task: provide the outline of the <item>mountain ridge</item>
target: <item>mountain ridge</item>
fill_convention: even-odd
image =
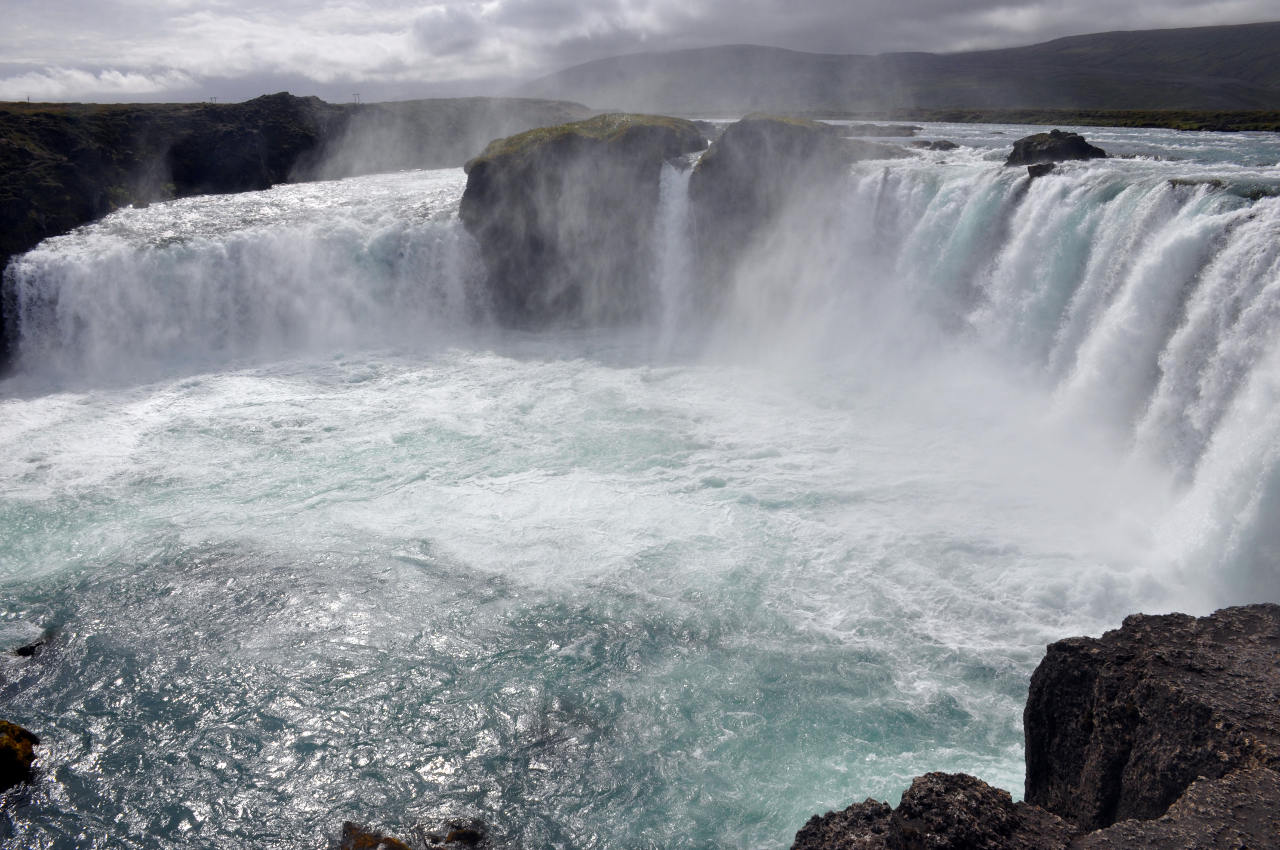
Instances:
[[[740,44],[632,54],[595,60],[529,82],[515,89],[519,95],[575,100],[600,109],[687,113],[736,113],[750,111],[877,111],[919,109],[1045,109],[1280,110],[1280,20],[1252,24],[1153,30],[1115,31],[1063,37],[1034,45],[957,53],[898,52],[874,55],[811,53],[778,47]]]

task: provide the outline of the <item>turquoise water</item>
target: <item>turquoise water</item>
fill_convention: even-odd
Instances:
[[[13,646],[52,630],[41,655],[0,661],[2,713],[42,734],[39,779],[0,808],[4,843],[24,847],[316,847],[352,818],[400,832],[455,816],[478,816],[513,847],[784,847],[810,814],[870,796],[893,801],[917,773],[960,769],[1016,792],[1022,781],[1021,711],[1028,678],[1049,640],[1114,627],[1130,611],[1193,610],[1271,595],[1276,576],[1262,569],[1274,466],[1276,345],[1268,323],[1277,289],[1276,200],[1167,183],[1192,169],[1262,181],[1276,177],[1259,167],[1141,160],[1075,166],[1026,190],[976,145],[956,155],[858,167],[832,230],[776,233],[741,271],[732,303],[690,338],[684,321],[622,331],[516,334],[492,328],[474,291],[475,255],[453,219],[463,177],[456,171],[387,175],[130,209],[27,254],[10,274],[24,307],[24,371],[0,385],[0,631]],[[682,305],[682,206],[666,196],[660,251],[664,304]]]

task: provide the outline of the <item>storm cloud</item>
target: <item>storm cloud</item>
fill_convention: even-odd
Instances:
[[[762,44],[815,52],[874,53],[907,50],[945,52],[1034,43],[1066,35],[1113,30],[1246,23],[1280,18],[1280,0],[1154,0],[1141,4],[1120,4],[1110,0],[914,0],[811,0],[799,3],[766,0],[446,0],[413,4],[391,0],[218,0],[5,0],[6,26],[0,33],[0,99],[164,100],[237,99],[281,89],[339,100],[360,92],[365,99],[497,92],[512,84],[585,61],[623,53],[740,43]]]

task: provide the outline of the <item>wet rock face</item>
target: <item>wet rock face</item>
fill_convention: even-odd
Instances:
[[[493,307],[500,321],[510,326],[537,327],[552,324],[614,324],[643,317],[654,305],[651,286],[653,233],[660,193],[661,172],[664,162],[705,148],[704,136],[692,122],[655,116],[607,115],[584,121],[536,130],[494,142],[467,165],[468,183],[460,206],[461,221],[480,245]]]
[[[1225,609],[1200,620],[1186,615],[1132,616],[1099,639],[1075,638],[1054,643],[1033,675],[1024,716],[1027,767],[1025,798],[1085,828],[1103,827],[1125,818],[1158,818],[1197,778],[1215,779],[1239,768],[1280,766],[1280,605],[1259,605]]]
[[[1203,850],[1239,850],[1243,848],[1266,848],[1280,846],[1280,774],[1264,767],[1237,771],[1217,780],[1201,780],[1192,784],[1184,795],[1161,817],[1151,820],[1130,819],[1082,836],[1071,845],[1072,850],[1131,850],[1135,848]]]
[[[29,731],[11,722],[0,720],[0,792],[29,779],[34,759],[34,747],[40,743],[38,737]]]
[[[1027,166],[1071,160],[1084,160],[1107,157],[1105,151],[1090,144],[1079,134],[1055,129],[1048,133],[1035,134],[1018,140],[1014,143],[1013,149],[1005,163],[1006,166]]]

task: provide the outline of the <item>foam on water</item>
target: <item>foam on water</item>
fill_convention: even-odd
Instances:
[[[1124,614],[1279,598],[1272,517],[1280,501],[1280,351],[1275,340],[1280,202],[1249,190],[1277,177],[1253,165],[1270,150],[1253,137],[1233,143],[1183,136],[1200,161],[1127,160],[1065,166],[1037,182],[992,163],[999,128],[929,128],[967,144],[958,152],[855,167],[845,193],[814,227],[780,227],[745,256],[720,316],[692,316],[686,176],[664,171],[654,281],[664,311],[653,327],[527,335],[494,331],[475,292],[476,259],[455,218],[460,171],[390,175],[129,209],[28,253],[7,273],[22,301],[21,374],[0,385],[0,570],[3,635],[57,634],[42,656],[2,661],[4,711],[44,737],[41,780],[0,809],[0,837],[18,847],[314,847],[348,818],[401,830],[454,815],[480,816],[517,847],[783,847],[810,813],[871,796],[894,800],[916,773],[960,769],[1017,791],[1022,773],[1021,709],[1028,677],[1050,639],[1114,627]],[[1165,137],[1139,130],[1115,136],[1147,156]]]

